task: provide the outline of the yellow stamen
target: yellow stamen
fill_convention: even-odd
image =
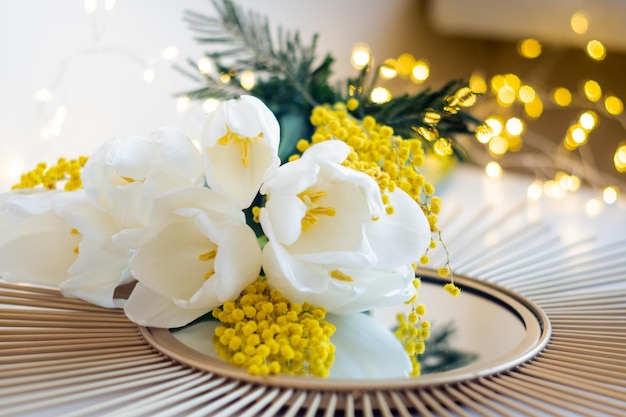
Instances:
[[[249,161],[250,141],[248,140],[241,140],[240,143],[240,148],[242,156],[242,163],[244,167],[248,167]]]
[[[303,229],[318,222],[318,216],[322,215],[333,216],[336,214],[336,210],[332,207],[324,207],[317,204],[319,200],[329,193],[325,191],[315,191],[311,192],[307,190],[297,195],[304,203],[307,207],[307,211],[301,221]]]
[[[78,235],[81,233],[75,228],[74,228],[72,229],[71,230],[71,234]]]
[[[145,178],[138,180],[135,179],[131,177],[127,177],[123,176],[120,175],[120,177],[128,183],[141,182],[141,183],[145,182]]]
[[[333,216],[336,214],[336,210],[334,208],[330,207],[314,207],[316,208],[312,208],[307,211],[307,214],[316,215],[322,215]]]
[[[240,148],[241,154],[241,159],[243,167],[248,167],[249,164],[250,146],[252,142],[258,139],[262,139],[264,137],[263,132],[259,132],[259,134],[255,137],[246,137],[233,132],[227,124],[225,135],[218,139],[217,144],[222,145],[227,145],[231,141],[238,142]]]
[[[211,270],[205,273],[203,277],[206,281],[207,280],[212,277],[215,273],[215,272],[212,268]]]
[[[217,253],[217,249],[216,249],[200,254],[197,258],[201,261],[207,261],[215,258]]]
[[[337,269],[330,271],[329,276],[330,274],[330,277],[341,281],[352,282],[353,278],[350,276],[342,272]]]
[[[79,248],[77,245],[73,250],[75,254],[79,254]]]

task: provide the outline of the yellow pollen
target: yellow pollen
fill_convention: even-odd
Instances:
[[[208,252],[200,254],[197,258],[201,261],[207,261],[215,258],[217,253],[217,249],[215,249]]]
[[[341,281],[352,282],[353,278],[350,276],[342,272],[337,269],[330,271],[329,276],[330,274],[330,277]]]
[[[207,280],[213,276],[215,272],[212,268],[211,270],[205,273],[203,277],[206,281]]]
[[[78,235],[81,233],[75,228],[74,228],[72,229],[71,230],[71,234]]]
[[[73,250],[75,254],[78,254],[79,252],[79,248],[77,245]]]

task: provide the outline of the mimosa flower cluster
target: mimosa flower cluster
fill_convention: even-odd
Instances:
[[[280,127],[273,113],[259,100],[249,95],[224,102],[207,117],[199,150],[180,130],[168,128],[155,131],[148,138],[132,137],[107,141],[89,157],[62,169],[69,174],[70,191],[55,190],[43,166],[22,180],[22,187],[0,195],[0,276],[7,281],[35,283],[58,287],[66,297],[76,297],[101,306],[123,308],[130,319],[140,325],[169,328],[182,327],[211,312],[223,323],[214,334],[221,357],[256,374],[303,373],[324,376],[332,372],[333,353],[342,351],[341,340],[351,332],[370,333],[384,352],[408,352],[397,339],[387,337],[363,311],[410,302],[413,313],[420,308],[416,301],[415,266],[434,243],[430,235],[437,231],[435,215],[441,202],[431,194],[434,190],[414,168],[423,155],[417,144],[394,137],[391,128],[377,125],[373,119],[359,120],[341,116],[343,109],[315,109],[311,119],[318,128],[311,142],[301,142],[301,155],[281,165],[278,156]],[[414,368],[405,354],[398,364],[385,366],[393,376],[408,375]],[[123,284],[135,284],[128,299],[117,299],[115,290]],[[260,234],[246,221],[246,213],[253,213],[262,227]]]

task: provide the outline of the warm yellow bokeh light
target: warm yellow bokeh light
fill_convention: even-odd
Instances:
[[[525,127],[523,121],[520,119],[516,117],[512,117],[507,120],[506,125],[506,130],[509,134],[517,136],[523,133]]]
[[[219,79],[220,77],[220,81],[225,84],[229,83],[231,79],[231,75],[227,73],[221,73]]]
[[[254,86],[256,82],[256,78],[254,72],[250,70],[246,70],[241,73],[240,82],[241,86],[246,90],[251,90]]]
[[[487,90],[487,84],[485,79],[483,75],[479,73],[473,73],[470,78],[469,83],[469,85],[473,92],[477,94],[482,94],[486,92]]]
[[[572,100],[572,96],[571,91],[564,87],[558,87],[554,89],[553,88],[551,96],[553,102],[558,105],[562,107],[568,106]]]
[[[577,149],[579,145],[572,139],[571,133],[572,129],[570,128],[567,133],[564,139],[564,146],[567,150],[572,151],[576,150]]]
[[[374,88],[371,93],[370,96],[371,101],[377,104],[382,104],[387,102],[390,101],[392,96],[389,90],[383,87],[378,87]]]
[[[532,102],[524,104],[524,109],[527,115],[532,118],[536,118],[540,117],[543,112],[543,103],[539,97],[540,96],[536,96],[534,100]]]
[[[582,144],[586,141],[587,137],[587,132],[583,129],[580,127],[574,127],[571,132],[571,136],[574,142],[578,144]]]
[[[537,200],[541,197],[543,189],[542,185],[540,181],[535,181],[528,187],[527,192],[527,197],[532,200]]]
[[[353,46],[351,54],[351,63],[356,69],[360,69],[364,67],[369,63],[370,59],[370,48],[365,44],[360,43]]]
[[[581,184],[581,182],[580,178],[574,175],[570,175],[572,176],[568,176],[566,182],[565,181],[565,186],[568,191],[575,191],[579,189]]]
[[[597,114],[593,111],[589,110],[581,114],[579,118],[579,123],[582,128],[588,131],[594,129],[598,122],[598,118]]]
[[[566,195],[566,190],[562,188],[558,182],[554,180],[549,180],[544,183],[543,187],[543,191],[548,197],[553,198],[561,198]]]
[[[495,162],[496,161],[490,161],[485,167],[485,171],[487,175],[491,178],[499,178],[502,174],[502,169],[499,163]]]
[[[603,193],[602,192],[603,199],[606,204],[612,204],[616,202],[619,194],[618,195],[618,190],[616,187],[612,186],[607,186],[609,187],[604,188]]]
[[[504,106],[509,106],[513,104],[516,98],[516,94],[515,90],[511,87],[506,85],[500,89],[497,94],[497,99],[500,104]]]
[[[533,87],[532,87],[528,85],[523,85],[519,90],[518,92],[519,100],[525,104],[530,103],[534,100],[536,96],[536,92]]]
[[[583,34],[587,32],[589,24],[589,20],[587,14],[583,11],[577,11],[571,16],[570,23],[572,29],[575,33],[579,34]]]
[[[491,116],[493,117],[490,117],[485,120],[485,124],[489,127],[492,136],[496,136],[500,134],[502,132],[503,128],[503,124],[498,118]]]
[[[517,152],[521,150],[523,146],[523,141],[521,136],[509,136],[506,138],[508,146],[508,150],[512,152]]]
[[[586,50],[589,57],[597,61],[603,61],[606,56],[606,49],[600,41],[596,40],[592,40],[587,43]]]
[[[391,79],[397,76],[396,64],[396,60],[392,58],[387,58],[384,62],[379,69],[379,73],[382,78],[387,79]]]
[[[212,61],[206,56],[199,59],[198,60],[196,64],[198,69],[202,74],[209,75],[213,72],[213,66]]]
[[[593,80],[587,80],[583,85],[583,90],[585,95],[589,101],[596,102],[601,98],[602,94],[602,90],[598,82]]]
[[[178,98],[176,108],[178,113],[183,113],[189,110],[189,109],[191,105],[191,101],[189,97],[185,96],[182,96]]]
[[[494,94],[497,94],[500,89],[505,86],[505,79],[503,75],[501,75],[497,74],[492,77],[490,83],[491,89]]]
[[[415,62],[415,64],[411,72],[411,79],[415,82],[420,83],[425,81],[429,77],[430,73],[430,68],[428,63],[422,60],[420,60]]]
[[[542,49],[541,43],[535,39],[530,38],[522,40],[518,44],[518,52],[521,56],[525,58],[532,59],[539,57],[541,55]]]
[[[408,53],[404,53],[399,56],[396,61],[396,69],[399,75],[404,76],[409,76],[411,73],[416,63],[414,56]]]
[[[605,108],[608,113],[612,115],[620,115],[623,111],[624,107],[623,103],[621,99],[615,96],[607,96],[604,102]]]
[[[508,143],[505,139],[500,136],[494,136],[489,142],[488,148],[490,153],[497,156],[504,155],[508,150]]]
[[[493,132],[489,126],[484,124],[476,127],[475,131],[475,135],[477,139],[479,142],[484,144],[488,143],[490,139],[494,136]]]
[[[603,208],[602,203],[597,199],[593,198],[589,200],[588,200],[586,204],[586,211],[588,216],[593,217],[597,216],[602,210]]]
[[[212,98],[208,98],[210,99],[205,100],[203,104],[203,111],[206,113],[210,113],[217,109],[219,105],[220,101],[218,99]]]
[[[621,173],[622,173],[626,172],[626,144],[621,144],[616,150],[614,156],[614,165],[617,171]]]
[[[520,89],[521,85],[521,81],[519,77],[515,74],[511,73],[504,75],[504,79],[505,85],[510,86],[513,90],[517,91]]]

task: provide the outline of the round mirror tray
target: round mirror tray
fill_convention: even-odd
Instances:
[[[421,359],[424,371],[419,377],[349,379],[343,378],[324,378],[278,375],[262,377],[250,375],[245,369],[229,364],[218,357],[212,343],[212,330],[215,322],[202,321],[180,330],[172,331],[165,329],[140,327],[140,332],[149,344],[170,358],[193,368],[219,375],[266,385],[331,391],[380,389],[386,387],[390,389],[447,384],[498,373],[515,367],[533,358],[546,346],[551,334],[551,327],[547,316],[538,305],[521,295],[494,284],[465,277],[455,277],[455,283],[462,289],[461,296],[453,298],[442,289],[446,281],[433,275],[432,271],[420,271],[422,282],[419,291],[420,301],[426,304],[428,310],[425,317],[431,322],[431,339],[437,339],[438,343],[433,345],[434,352],[427,352]],[[370,311],[371,316],[392,330],[399,307]]]

